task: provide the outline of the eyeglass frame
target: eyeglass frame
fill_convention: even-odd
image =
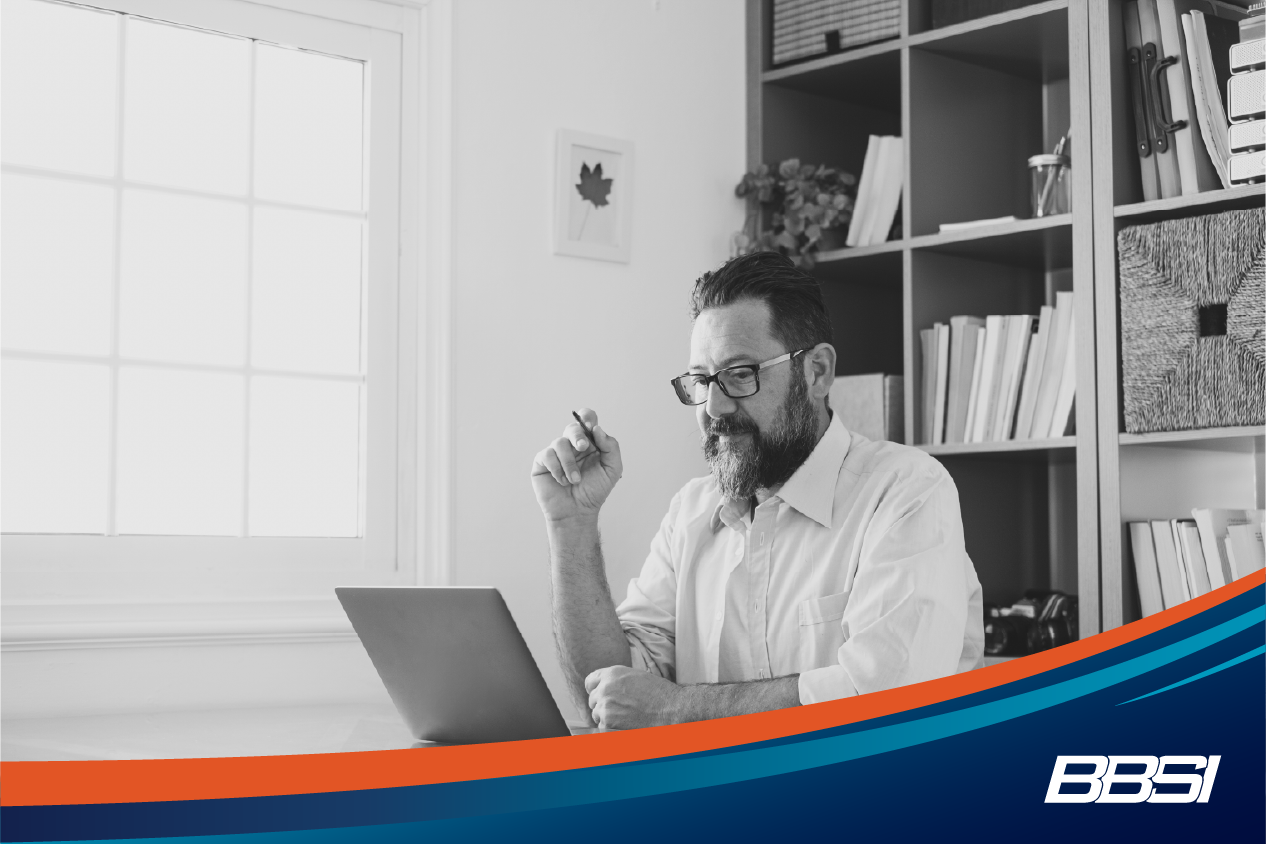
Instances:
[[[695,407],[707,403],[707,398],[701,401],[687,402],[683,396],[684,390],[678,388],[677,382],[686,377],[702,378],[702,385],[706,390],[715,382],[724,395],[732,399],[747,398],[756,395],[760,389],[759,372],[763,370],[793,359],[798,355],[811,351],[816,347],[808,347],[789,352],[758,364],[743,364],[723,368],[710,375],[688,372],[669,380],[675,394],[684,405]],[[732,396],[720,380],[721,374],[743,369],[750,370],[755,380],[755,388],[752,392],[742,396]]]

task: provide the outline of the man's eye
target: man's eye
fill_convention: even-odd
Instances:
[[[730,383],[739,384],[749,384],[753,382],[755,378],[755,373],[747,369],[732,371],[727,374],[727,379]]]

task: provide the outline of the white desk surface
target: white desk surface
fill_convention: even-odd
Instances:
[[[415,743],[390,702],[330,705],[24,719],[6,719],[0,723],[0,758],[4,761],[54,761],[69,760],[183,758],[282,755],[412,748]]]
[[[4,761],[47,761],[192,758],[286,755],[405,749],[434,746],[414,739],[391,703],[348,704],[235,709],[3,720],[0,724],[0,758]],[[573,734],[593,732],[592,728],[568,722]]]

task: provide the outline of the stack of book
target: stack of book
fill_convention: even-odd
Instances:
[[[1230,69],[1232,76],[1227,92],[1229,119],[1228,137],[1231,156],[1228,166],[1230,183],[1235,184],[1258,182],[1266,178],[1266,96],[1262,93],[1266,85],[1266,20],[1262,3],[1257,3],[1250,11],[1251,17],[1239,22],[1240,42],[1230,49]]]
[[[1266,566],[1266,546],[1263,542],[1263,522],[1266,510],[1192,509],[1193,519],[1159,520],[1132,522],[1128,524],[1143,616],[1147,616],[1204,594]]]
[[[900,4],[897,0],[775,0],[773,11],[773,30],[772,61],[775,66],[899,36]]]
[[[880,244],[887,240],[894,223],[901,196],[904,171],[904,145],[901,136],[880,136],[870,135],[853,212],[845,245],[852,247]]]
[[[1145,201],[1187,195],[1231,186],[1230,164],[1232,155],[1227,107],[1223,95],[1230,78],[1229,49],[1240,40],[1238,21],[1246,15],[1245,10],[1212,0],[1133,0],[1125,5],[1125,37],[1130,73],[1138,153]],[[1155,68],[1169,58],[1173,62],[1159,71]]]
[[[1011,440],[1037,440],[1062,436],[1070,430],[1076,385],[1074,300],[1071,292],[1058,292],[1055,306],[1043,306],[1040,315],[990,316],[957,316],[922,331],[922,398],[921,441],[928,444],[979,443]]]

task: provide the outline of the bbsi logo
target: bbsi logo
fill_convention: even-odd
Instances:
[[[1221,757],[1215,755],[1207,758],[1202,756],[1119,756],[1057,756],[1045,803],[1173,803],[1208,802]],[[1166,767],[1194,766],[1195,770],[1206,769],[1203,775],[1196,773],[1167,773]],[[1186,786],[1184,791],[1155,792],[1154,785]],[[1074,765],[1094,767],[1091,773],[1068,773],[1067,768]],[[1145,769],[1140,773],[1119,773],[1120,766],[1141,766]],[[1063,785],[1076,786],[1079,791],[1060,793]],[[1113,790],[1113,785],[1126,786],[1129,790]],[[1089,790],[1080,791],[1083,785]]]

